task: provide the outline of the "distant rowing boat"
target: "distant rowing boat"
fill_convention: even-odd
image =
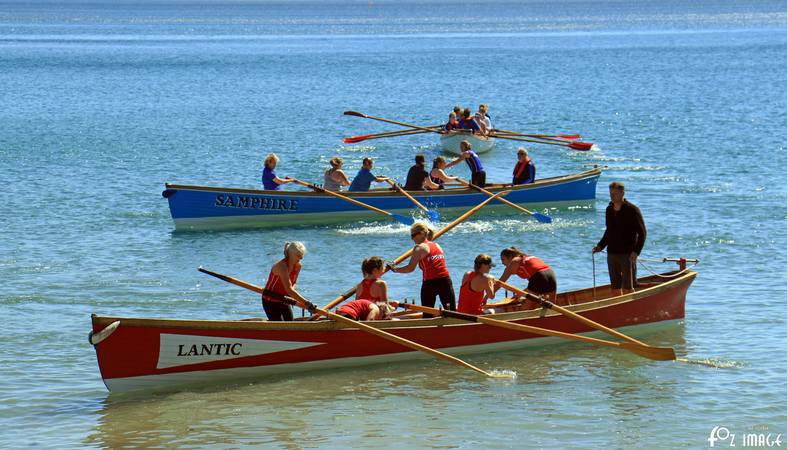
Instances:
[[[248,228],[337,223],[360,220],[378,220],[380,215],[367,209],[321,193],[302,191],[278,191],[168,184],[162,195],[168,200],[171,214],[177,230]],[[504,190],[510,190],[506,200],[533,209],[549,206],[556,207],[587,204],[595,200],[596,186],[601,170],[594,169],[582,173],[541,179],[532,184],[511,187],[493,186],[487,189],[494,193]],[[443,216],[460,213],[486,199],[488,195],[466,188],[452,188],[436,191],[409,191],[412,196],[430,208],[439,210]],[[384,210],[402,214],[413,212],[413,202],[392,189],[376,189],[366,192],[341,192],[347,196]],[[503,210],[507,213],[511,210],[495,199],[485,210]]]
[[[449,131],[440,135],[440,143],[443,150],[454,155],[458,155],[461,153],[460,144],[463,140],[467,140],[471,145],[473,151],[478,154],[484,153],[490,151],[495,145],[495,138],[476,135],[470,132],[462,131]]]
[[[111,392],[175,388],[194,383],[216,383],[260,378],[268,375],[402,361],[425,358],[423,354],[341,323],[327,320],[317,321],[271,322],[263,319],[231,320],[182,320],[109,317],[93,314],[91,340],[94,344],[102,379]],[[643,278],[638,292],[617,296],[608,285],[561,293],[558,297],[574,304],[565,308],[604,325],[636,335],[684,319],[686,292],[697,274],[689,269]],[[400,337],[455,355],[473,354],[552,344],[562,340],[449,318],[401,318],[403,320],[364,322]],[[513,306],[501,306],[486,317],[576,334],[592,332],[588,326],[550,310],[517,311]]]

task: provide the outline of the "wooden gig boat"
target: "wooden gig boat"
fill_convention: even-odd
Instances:
[[[495,145],[495,138],[476,135],[470,132],[464,131],[450,131],[440,135],[440,145],[445,152],[456,155],[461,153],[460,143],[465,140],[469,141],[474,152],[478,154],[484,153],[490,151]]]
[[[323,193],[307,191],[277,191],[167,184],[163,196],[168,199],[170,211],[177,230],[193,230],[268,227],[316,224],[320,225],[358,220],[380,220],[380,214]],[[504,187],[500,185],[487,187],[493,194],[508,189],[507,200],[530,209],[590,205],[594,203],[597,183],[601,169],[593,169],[582,173],[541,179],[532,184]],[[418,201],[430,208],[437,209],[445,217],[462,213],[486,199],[488,195],[462,187],[433,191],[408,191]],[[346,196],[387,211],[408,215],[414,208],[413,202],[401,194],[391,189],[377,189],[365,192],[341,192]],[[510,208],[494,199],[484,210],[510,213]]]
[[[426,355],[344,324],[328,320],[314,321],[271,322],[260,319],[234,320],[179,320],[107,317],[93,314],[90,340],[94,344],[102,379],[111,392],[158,389],[174,389],[190,384],[256,379],[268,375],[428,358]],[[683,270],[642,278],[640,290],[626,295],[614,295],[608,285],[561,293],[558,297],[572,304],[566,308],[601,324],[635,336],[683,320],[686,294],[697,272]],[[400,320],[364,322],[395,335],[453,355],[480,353],[551,344],[566,341],[450,318],[406,318]],[[520,311],[515,304],[497,307],[495,313],[483,316],[570,333],[591,333],[592,328],[551,310]]]

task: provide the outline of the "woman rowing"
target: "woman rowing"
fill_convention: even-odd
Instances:
[[[387,293],[387,283],[380,279],[384,271],[384,261],[379,256],[374,256],[364,259],[361,266],[363,275],[363,279],[356,287],[356,299],[364,299],[376,302],[387,302],[388,298]]]
[[[337,309],[337,314],[358,321],[381,320],[390,320],[399,302],[391,302],[391,304],[383,302],[375,302],[365,299],[357,299],[346,303]]]
[[[481,188],[485,187],[486,173],[479,156],[472,150],[472,145],[468,140],[463,140],[460,144],[460,148],[461,152],[459,157],[455,160],[448,164],[443,168],[450,168],[464,161],[466,162],[471,172],[471,183],[476,186]]]
[[[275,170],[276,166],[279,161],[279,157],[274,153],[269,153],[264,161],[264,167],[262,173],[262,181],[263,189],[270,190],[279,190],[282,184],[290,183],[291,179],[284,179],[277,177]]]
[[[330,161],[331,168],[330,168],[324,172],[324,181],[323,188],[327,190],[336,192],[341,191],[342,186],[349,186],[351,183],[346,174],[342,171],[343,161],[341,157],[333,157]]]
[[[469,271],[464,274],[460,290],[458,304],[458,311],[464,313],[478,315],[483,313],[483,309],[488,299],[493,298],[495,294],[494,283],[494,278],[488,273],[494,265],[491,256],[484,254],[480,254],[475,258],[473,271]]]
[[[528,279],[529,281],[526,291],[543,297],[554,302],[556,298],[557,285],[556,276],[553,270],[537,256],[528,255],[517,248],[513,246],[501,251],[501,262],[506,268],[503,274],[500,278],[500,281],[506,282],[510,276],[515,274],[524,279]],[[527,299],[524,304],[526,309],[532,309],[537,307],[538,303],[532,300]]]
[[[444,189],[444,184],[449,183],[456,182],[457,177],[453,177],[446,174],[444,170],[448,167],[446,160],[441,156],[437,156],[433,162],[433,167],[429,175],[429,179],[434,185],[438,185],[436,189]]]
[[[411,230],[411,238],[416,244],[414,248],[408,265],[401,267],[388,266],[391,271],[397,273],[409,273],[414,271],[416,266],[420,267],[423,272],[423,280],[421,288],[421,305],[434,308],[438,295],[444,309],[455,310],[456,306],[455,295],[451,278],[445,262],[445,256],[443,250],[436,242],[432,242],[434,231],[423,223],[419,222],[412,225]],[[433,316],[424,313],[424,318]]]
[[[293,314],[291,306],[284,302],[285,296],[294,299],[301,307],[309,304],[308,300],[296,291],[296,285],[301,266],[300,262],[305,255],[306,249],[303,243],[297,241],[293,242],[286,242],[284,246],[284,258],[273,265],[270,271],[262,296],[262,304],[269,321],[293,321]]]

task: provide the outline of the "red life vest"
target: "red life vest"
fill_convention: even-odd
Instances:
[[[524,279],[528,279],[537,273],[546,270],[550,269],[550,267],[540,259],[534,256],[524,256],[521,260],[519,266],[517,270],[517,275]]]
[[[370,312],[370,307],[373,302],[365,299],[358,299],[346,303],[337,310],[337,314],[344,314],[348,315],[355,320],[366,320]]]
[[[475,272],[468,272],[466,273],[471,274],[466,282],[460,287],[459,300],[457,311],[462,313],[478,315],[482,314],[485,294],[484,290],[477,292],[472,289],[472,281],[475,277]]]
[[[288,295],[282,284],[279,276],[273,273],[273,269],[271,269],[264,289],[283,296]],[[301,264],[297,263],[289,272],[289,278],[292,286],[296,283],[301,268]],[[272,298],[266,298],[266,300],[277,301],[280,299]]]
[[[522,174],[526,168],[527,168],[530,161],[529,157],[524,162],[520,162],[518,161],[515,166],[513,173],[513,178],[516,179],[520,179]]]
[[[371,293],[371,286],[379,279],[375,278],[376,279],[366,279],[362,280],[360,292],[358,298],[361,299],[365,299],[375,301],[382,301],[382,297],[374,297]]]
[[[425,240],[424,243],[428,245],[429,251],[428,255],[421,259],[418,264],[423,272],[423,280],[425,281],[434,279],[450,277],[450,274],[446,266],[444,254],[442,250],[438,244],[431,241]]]

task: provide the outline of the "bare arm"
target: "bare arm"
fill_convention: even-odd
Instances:
[[[344,186],[349,186],[351,183],[345,173],[341,170],[336,170],[331,176],[332,179],[338,183]]]
[[[500,281],[505,282],[509,279],[509,277],[515,273],[518,268],[518,264],[517,263],[515,268],[513,263],[506,268],[506,269],[503,274],[499,279]],[[494,288],[494,292],[498,291],[500,287],[500,286],[496,284]]]
[[[291,283],[288,272],[286,263],[277,263],[273,269],[274,274],[278,275],[282,283],[284,289],[288,296],[294,299],[299,302],[299,306],[304,306],[310,302],[295,290],[295,287]]]
[[[424,256],[428,255],[428,248],[423,244],[418,244],[415,248],[409,262],[407,266],[392,269],[395,273],[409,273],[414,271],[420,261]]]
[[[458,158],[451,162],[446,165],[446,169],[453,167],[462,162],[465,158],[464,153],[462,156],[461,154]]]
[[[387,282],[379,280],[372,286],[372,290],[376,288],[377,292],[376,296],[382,300],[380,301],[388,302]]]

